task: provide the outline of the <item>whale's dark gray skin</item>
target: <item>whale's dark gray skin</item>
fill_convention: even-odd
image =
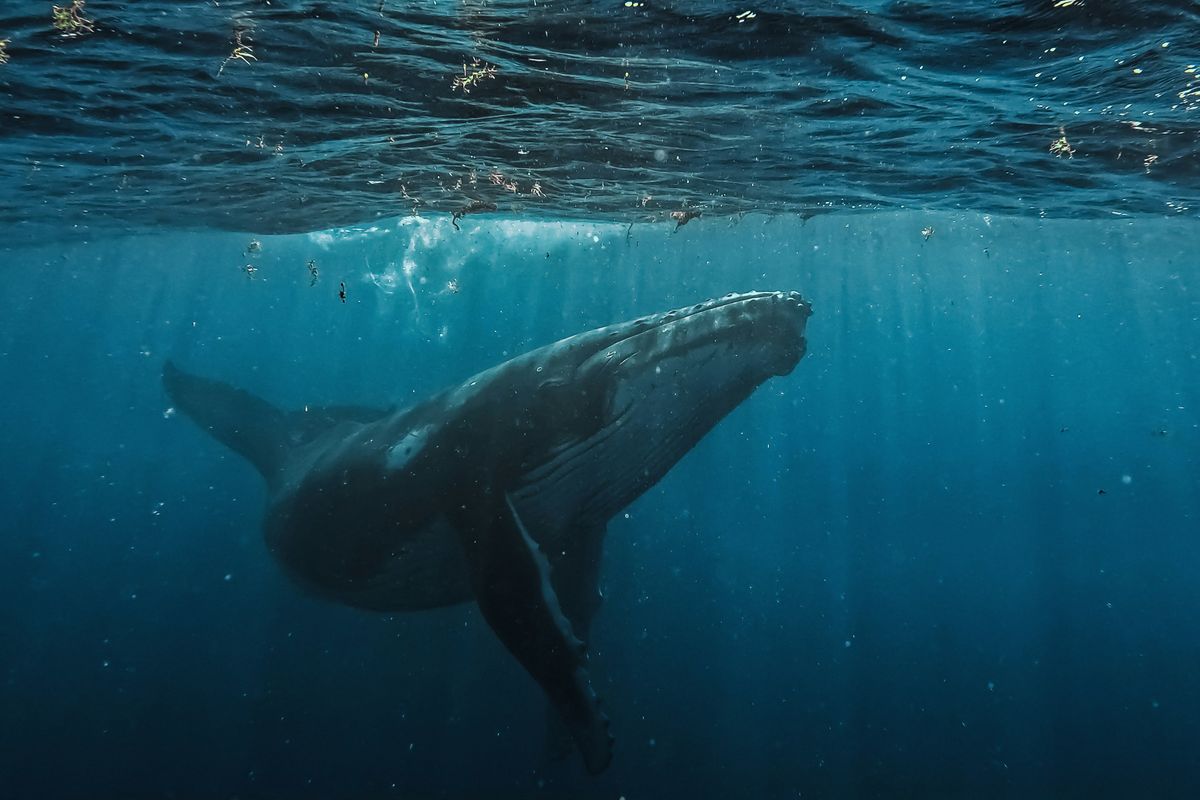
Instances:
[[[790,373],[804,354],[809,305],[796,293],[760,292],[735,295],[576,335],[502,363],[414,407],[401,410],[337,407],[285,412],[244,391],[164,365],[163,383],[174,404],[214,437],[255,464],[269,487],[264,532],[270,550],[298,582],[333,600],[358,607],[390,611],[425,609],[474,600],[500,639],[543,689],[594,774],[603,770],[611,759],[612,738],[590,681],[584,644],[600,599],[597,574],[606,521],[657,482],[705,434],[769,377]]]

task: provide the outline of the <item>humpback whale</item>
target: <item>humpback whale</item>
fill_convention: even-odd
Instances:
[[[511,359],[409,408],[393,409],[342,406],[286,411],[229,384],[186,373],[169,360],[164,367],[163,384],[174,405],[215,438],[254,464],[268,486],[264,530],[268,549],[298,583],[332,600],[364,609],[407,612],[474,600],[495,634],[541,688],[593,774],[603,771],[611,760],[613,739],[589,675],[585,642],[600,601],[597,569],[607,521],[661,479],[703,436],[768,378],[790,374],[806,351],[805,329],[811,306],[796,292],[752,292],[723,298],[578,334]]]

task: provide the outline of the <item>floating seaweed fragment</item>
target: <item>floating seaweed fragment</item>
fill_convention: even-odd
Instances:
[[[52,26],[62,35],[68,37],[74,37],[92,33],[95,29],[93,20],[85,16],[84,12],[85,0],[72,0],[70,5],[61,7],[56,5],[52,7]]]
[[[1059,132],[1061,136],[1050,144],[1049,152],[1060,158],[1065,155],[1069,158],[1073,157],[1075,150],[1068,141],[1065,135],[1065,129],[1060,127]]]
[[[226,57],[218,71],[218,75],[222,74],[224,69],[229,62],[234,60],[238,60],[248,64],[258,59],[253,52],[250,42],[251,40],[246,30],[242,28],[236,28],[234,32],[233,48],[229,56]]]
[[[454,78],[452,84],[452,90],[462,90],[465,94],[469,94],[470,90],[486,79],[494,79],[498,68],[497,66],[484,62],[477,58],[473,58],[470,67],[464,62],[463,67],[463,74]]]
[[[685,225],[692,220],[701,217],[702,211],[680,210],[670,212],[670,218],[676,222],[676,226],[673,232]]]
[[[493,211],[497,210],[496,204],[489,202],[476,199],[460,210],[452,212],[452,225],[456,230],[461,230],[457,223],[459,219],[469,214]]]

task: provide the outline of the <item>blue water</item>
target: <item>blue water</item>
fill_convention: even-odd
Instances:
[[[1200,594],[1200,188],[1198,149],[1200,14],[1194,1],[796,2],[510,0],[437,2],[87,0],[78,30],[54,30],[51,5],[0,4],[0,651],[0,800],[68,798],[1191,798],[1200,796]],[[361,612],[312,597],[285,576],[262,542],[264,487],[258,472],[175,410],[160,384],[164,361],[247,389],[282,407],[407,404],[544,343],[607,324],[752,289],[800,291],[812,305],[807,354],[792,374],[767,381],[652,489],[609,523],[588,661],[617,738],[611,768],[597,777],[546,754],[544,696],[470,605],[408,615]]]
[[[900,213],[665,227],[466,219],[456,234],[447,222],[404,219],[325,234],[262,238],[262,253],[246,257],[244,235],[172,233],[4,251],[10,279],[0,284],[0,414],[4,652],[0,703],[0,794],[6,797],[895,797],[1188,797],[1200,790],[1195,583],[1200,470],[1198,229],[1193,221],[1055,222],[972,215]],[[546,761],[542,696],[469,606],[401,616],[357,612],[308,597],[285,579],[266,551],[258,531],[265,493],[257,472],[169,409],[158,378],[165,357],[248,388],[282,405],[415,399],[543,342],[609,322],[754,287],[800,288],[813,303],[808,354],[791,376],[770,380],[609,529],[591,660],[618,739],[612,768],[591,779],[577,761]],[[260,266],[253,280],[232,266],[250,257]],[[310,287],[307,260],[319,262],[320,282]]]

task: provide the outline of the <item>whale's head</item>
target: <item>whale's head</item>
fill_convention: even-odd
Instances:
[[[688,307],[615,325],[585,335],[596,350],[578,366],[577,377],[586,379],[589,373],[605,373],[619,385],[668,384],[678,391],[685,384],[715,392],[739,379],[750,378],[760,382],[772,376],[789,374],[806,352],[805,328],[812,308],[797,292],[753,292],[729,295]]]
[[[562,517],[570,505],[588,504],[585,516],[603,519],[625,506],[656,481],[724,417],[770,377],[789,374],[806,352],[805,329],[811,306],[796,292],[754,292],[730,295],[688,307],[591,331],[531,353],[530,366],[539,374],[543,430],[549,437],[540,455],[527,463],[523,483],[541,493],[549,515]]]

